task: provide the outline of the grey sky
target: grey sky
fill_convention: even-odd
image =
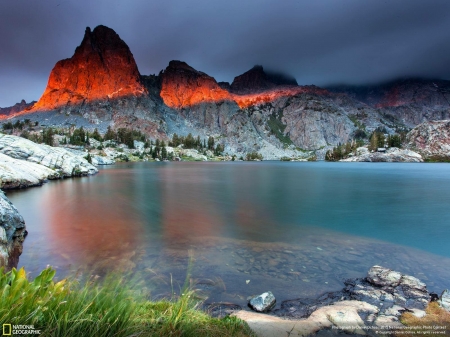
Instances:
[[[250,0],[126,0],[0,0],[0,107],[10,106],[24,98],[28,101],[37,100],[44,91],[50,71],[58,60],[70,57],[81,41],[86,26],[94,27],[102,24],[114,29],[129,46],[136,59],[141,74],[154,74],[165,68],[172,59],[183,60],[195,68],[215,77],[219,81],[230,81],[256,64],[261,64],[267,68],[292,74],[300,84],[323,85],[341,83],[351,84],[374,83],[404,76],[419,76],[450,79],[450,1],[446,0]]]

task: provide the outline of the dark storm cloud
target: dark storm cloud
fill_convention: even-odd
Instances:
[[[381,0],[282,0],[213,0],[173,0],[161,1],[139,0],[0,0],[0,106],[10,106],[24,97],[27,101],[39,98],[44,89],[51,69],[58,60],[72,56],[75,48],[81,41],[86,26],[106,25],[114,29],[130,47],[142,74],[158,73],[173,59],[182,60],[220,80],[230,81],[256,64],[262,64],[268,69],[280,70],[294,75],[299,84],[326,85],[336,83],[362,84],[383,81],[402,76],[420,76],[450,79],[450,1]]]

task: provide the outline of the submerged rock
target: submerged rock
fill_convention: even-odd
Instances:
[[[276,300],[272,292],[269,291],[254,297],[250,299],[249,304],[250,307],[254,310],[258,312],[266,312],[270,310],[275,306]]]
[[[17,266],[23,247],[23,242],[27,233],[25,227],[25,223],[23,218],[1,190],[0,191],[0,267],[4,267],[8,270]]]

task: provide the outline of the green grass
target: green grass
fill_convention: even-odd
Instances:
[[[14,269],[7,273],[0,269],[0,324],[25,325],[34,325],[35,329],[41,330],[41,336],[56,336],[60,337],[79,336],[113,337],[122,336],[254,336],[246,323],[236,318],[228,317],[221,319],[212,318],[198,309],[200,304],[193,291],[187,290],[186,286],[179,297],[157,302],[150,301],[141,284],[129,280],[127,275],[112,273],[102,278],[92,277],[82,282],[77,280],[75,276],[58,282],[54,281],[55,271],[50,268],[45,269],[32,281],[28,280],[25,269]]]

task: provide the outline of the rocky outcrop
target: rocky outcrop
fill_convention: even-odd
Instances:
[[[274,311],[278,317],[244,311],[235,311],[232,315],[245,320],[253,331],[259,336],[269,337],[294,335],[299,336],[320,336],[355,335],[378,336],[382,333],[394,333],[397,329],[401,332],[404,327],[399,320],[400,315],[407,311],[418,317],[422,317],[426,314],[424,310],[430,301],[430,297],[425,284],[418,279],[380,266],[373,266],[369,271],[366,278],[360,279],[353,279],[345,281],[346,288],[337,292],[327,293],[316,299],[299,299],[282,302],[281,308]]]
[[[407,134],[406,138],[407,146],[412,149],[414,149],[419,152],[425,157],[436,157],[446,159],[450,159],[450,120],[443,120],[441,121],[435,121],[425,122],[417,126]]]
[[[82,41],[71,58],[57,62],[50,74],[49,80],[43,95],[36,104],[32,107],[31,111],[44,110],[51,110],[71,105],[83,104],[92,101],[131,96],[139,96],[145,94],[146,90],[140,80],[140,75],[133,56],[125,42],[110,28],[103,26],[98,26],[92,31],[88,26]]]
[[[178,61],[170,61],[169,65],[161,74],[161,90],[160,95],[166,105],[172,108],[179,109],[205,103],[211,102],[216,103],[228,100],[232,100],[230,94],[219,86],[215,79],[202,72],[196,70],[184,62]]]
[[[4,190],[7,189],[12,189],[23,188],[42,185],[42,183],[49,179],[55,179],[59,177],[59,174],[55,171],[41,165],[23,160],[14,159],[0,152],[0,188]]]
[[[83,158],[67,151],[62,148],[57,148],[41,144],[37,144],[29,140],[16,136],[0,134],[0,153],[15,159],[31,162],[51,169],[52,174],[47,177],[50,179],[58,177],[66,177],[90,175],[98,172],[97,168],[90,164]]]
[[[419,316],[424,314],[423,310],[425,309],[430,300],[430,296],[426,288],[425,284],[415,277],[407,275],[379,266],[373,266],[369,271],[366,278],[362,279],[350,279],[343,282],[346,286],[342,291],[327,293],[316,299],[301,299],[286,301],[282,302],[281,309],[277,310],[277,315],[284,317],[299,318],[304,318],[308,317],[319,308],[344,301],[355,301],[369,303],[377,308],[376,315],[362,315],[365,323],[371,325],[380,322],[398,322],[398,318],[404,311],[410,311]]]
[[[298,86],[297,81],[291,76],[286,75],[278,73],[270,72],[266,72],[261,65],[255,65],[253,68],[239,76],[235,77],[230,87],[230,91],[237,94],[250,94],[269,90],[279,86]]]
[[[1,190],[0,193],[0,267],[4,267],[8,270],[14,267],[17,267],[18,261],[23,249],[23,242],[27,233],[25,227],[24,220],[17,210],[7,198]]]
[[[405,149],[391,148],[388,149],[384,152],[370,152],[366,147],[362,147],[357,149],[357,155],[352,156],[346,159],[339,160],[345,162],[423,162],[422,156],[419,154],[413,151]]]

